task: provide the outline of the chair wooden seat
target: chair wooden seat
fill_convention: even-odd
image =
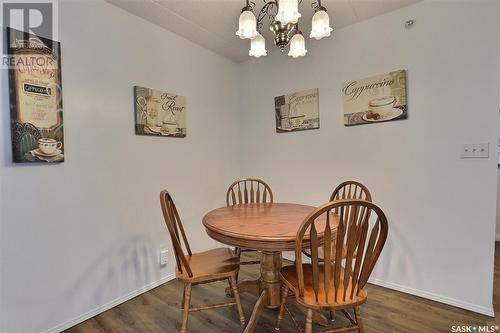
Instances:
[[[289,290],[293,292],[296,302],[307,310],[305,333],[312,333],[312,323],[313,311],[322,310],[329,310],[333,319],[335,310],[341,310],[351,324],[323,332],[344,332],[354,330],[363,333],[363,325],[360,313],[359,306],[367,300],[367,294],[364,288],[386,242],[388,230],[387,219],[382,210],[371,202],[363,200],[342,200],[332,201],[318,208],[306,217],[297,233],[295,251],[295,265],[282,268],[280,274],[284,284],[280,309],[275,329],[279,329],[286,307]],[[311,264],[302,262],[302,251],[306,234],[309,234],[309,251],[311,260]],[[332,234],[329,220],[332,212],[337,215],[339,222],[334,235]],[[326,225],[319,230],[316,221],[321,216],[326,216]],[[293,313],[287,310],[297,328],[302,331],[298,325]],[[348,310],[353,310],[354,318],[349,314]],[[318,255],[322,249],[323,259]]]
[[[209,279],[226,279],[236,274],[239,269],[239,260],[229,248],[218,248],[199,253],[194,253],[190,256],[185,256],[191,270],[192,274],[191,278],[185,269],[181,271],[176,268],[176,277],[180,280],[195,283],[199,281],[205,281]]]
[[[184,291],[182,305],[183,312],[181,328],[181,333],[187,333],[188,319],[190,312],[194,312],[228,306],[236,306],[239,316],[241,326],[245,327],[245,320],[243,311],[237,286],[237,277],[239,270],[239,258],[233,254],[232,250],[225,248],[220,248],[198,253],[192,253],[191,249],[178,212],[171,196],[167,191],[160,192],[160,202],[165,221],[173,246],[176,263],[176,277],[184,283]],[[227,280],[234,296],[234,301],[225,303],[213,304],[197,307],[190,307],[192,286],[196,284],[201,284],[214,282],[221,280]]]
[[[332,287],[328,291],[328,298],[326,298],[326,291],[324,278],[319,279],[318,294],[317,300],[313,284],[312,264],[303,264],[304,280],[304,292],[303,297],[297,298],[297,302],[305,306],[319,310],[323,308],[338,309],[348,308],[357,306],[365,302],[367,297],[367,292],[363,289],[358,293],[356,293],[357,290],[352,291],[352,284],[349,280],[346,290],[346,295],[350,295],[353,294],[353,298],[343,298],[343,293],[338,292],[335,298],[335,291]],[[299,285],[297,272],[294,265],[284,267],[279,271],[283,282],[297,295],[299,294],[298,285]],[[344,271],[343,269],[340,275],[339,287],[340,291],[344,289],[344,282],[342,278]],[[319,274],[324,277],[324,266],[320,265],[319,268]],[[333,276],[332,274],[330,281],[330,286],[334,286]]]

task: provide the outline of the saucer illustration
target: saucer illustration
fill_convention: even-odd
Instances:
[[[393,109],[389,111],[382,114],[380,114],[380,118],[379,119],[367,118],[367,114],[364,114],[362,117],[363,120],[369,122],[378,122],[391,120],[396,118],[402,115],[404,111],[398,108],[391,108]]]
[[[57,156],[61,154],[63,152],[59,149],[56,150],[52,153],[48,154],[43,152],[38,148],[34,150],[33,149],[33,153],[38,156],[48,158]]]

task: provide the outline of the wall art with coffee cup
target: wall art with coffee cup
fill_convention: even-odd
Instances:
[[[186,137],[186,97],[175,94],[138,86],[134,86],[135,114],[135,132],[139,135],[147,135],[173,137]]]
[[[342,90],[344,109],[344,122],[345,126],[350,126],[383,122],[406,119],[408,114],[406,92],[406,70],[399,70],[388,73],[374,76],[359,80],[350,81],[344,84]]]
[[[318,129],[320,125],[319,118],[319,90],[316,88],[275,97],[275,106],[276,132],[281,133],[313,129]]]
[[[13,161],[17,163],[28,163],[32,162],[55,163],[64,161],[63,113],[62,98],[61,59],[61,48],[60,43],[55,41],[13,29],[7,27],[7,43],[9,58],[9,84]]]

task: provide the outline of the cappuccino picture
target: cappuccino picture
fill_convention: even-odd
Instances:
[[[406,70],[396,71],[359,80],[350,81],[345,83],[342,89],[343,102],[344,106],[344,122],[345,126],[350,126],[390,121],[394,120],[407,119],[406,84]]]
[[[8,53],[15,61],[15,66],[9,67],[11,130],[13,154],[13,161],[17,163],[58,163],[64,161],[64,147],[62,90],[61,71],[61,46],[59,42],[44,38],[7,27]]]

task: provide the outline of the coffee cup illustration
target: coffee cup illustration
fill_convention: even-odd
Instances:
[[[397,103],[397,99],[398,100],[396,96],[382,96],[384,97],[380,97],[370,100],[368,104],[370,111],[373,113],[381,114],[382,115],[387,113],[391,111]]]
[[[49,138],[42,138],[38,140],[38,144],[39,150],[43,153],[48,155],[53,154],[58,150],[62,148],[62,142]]]

